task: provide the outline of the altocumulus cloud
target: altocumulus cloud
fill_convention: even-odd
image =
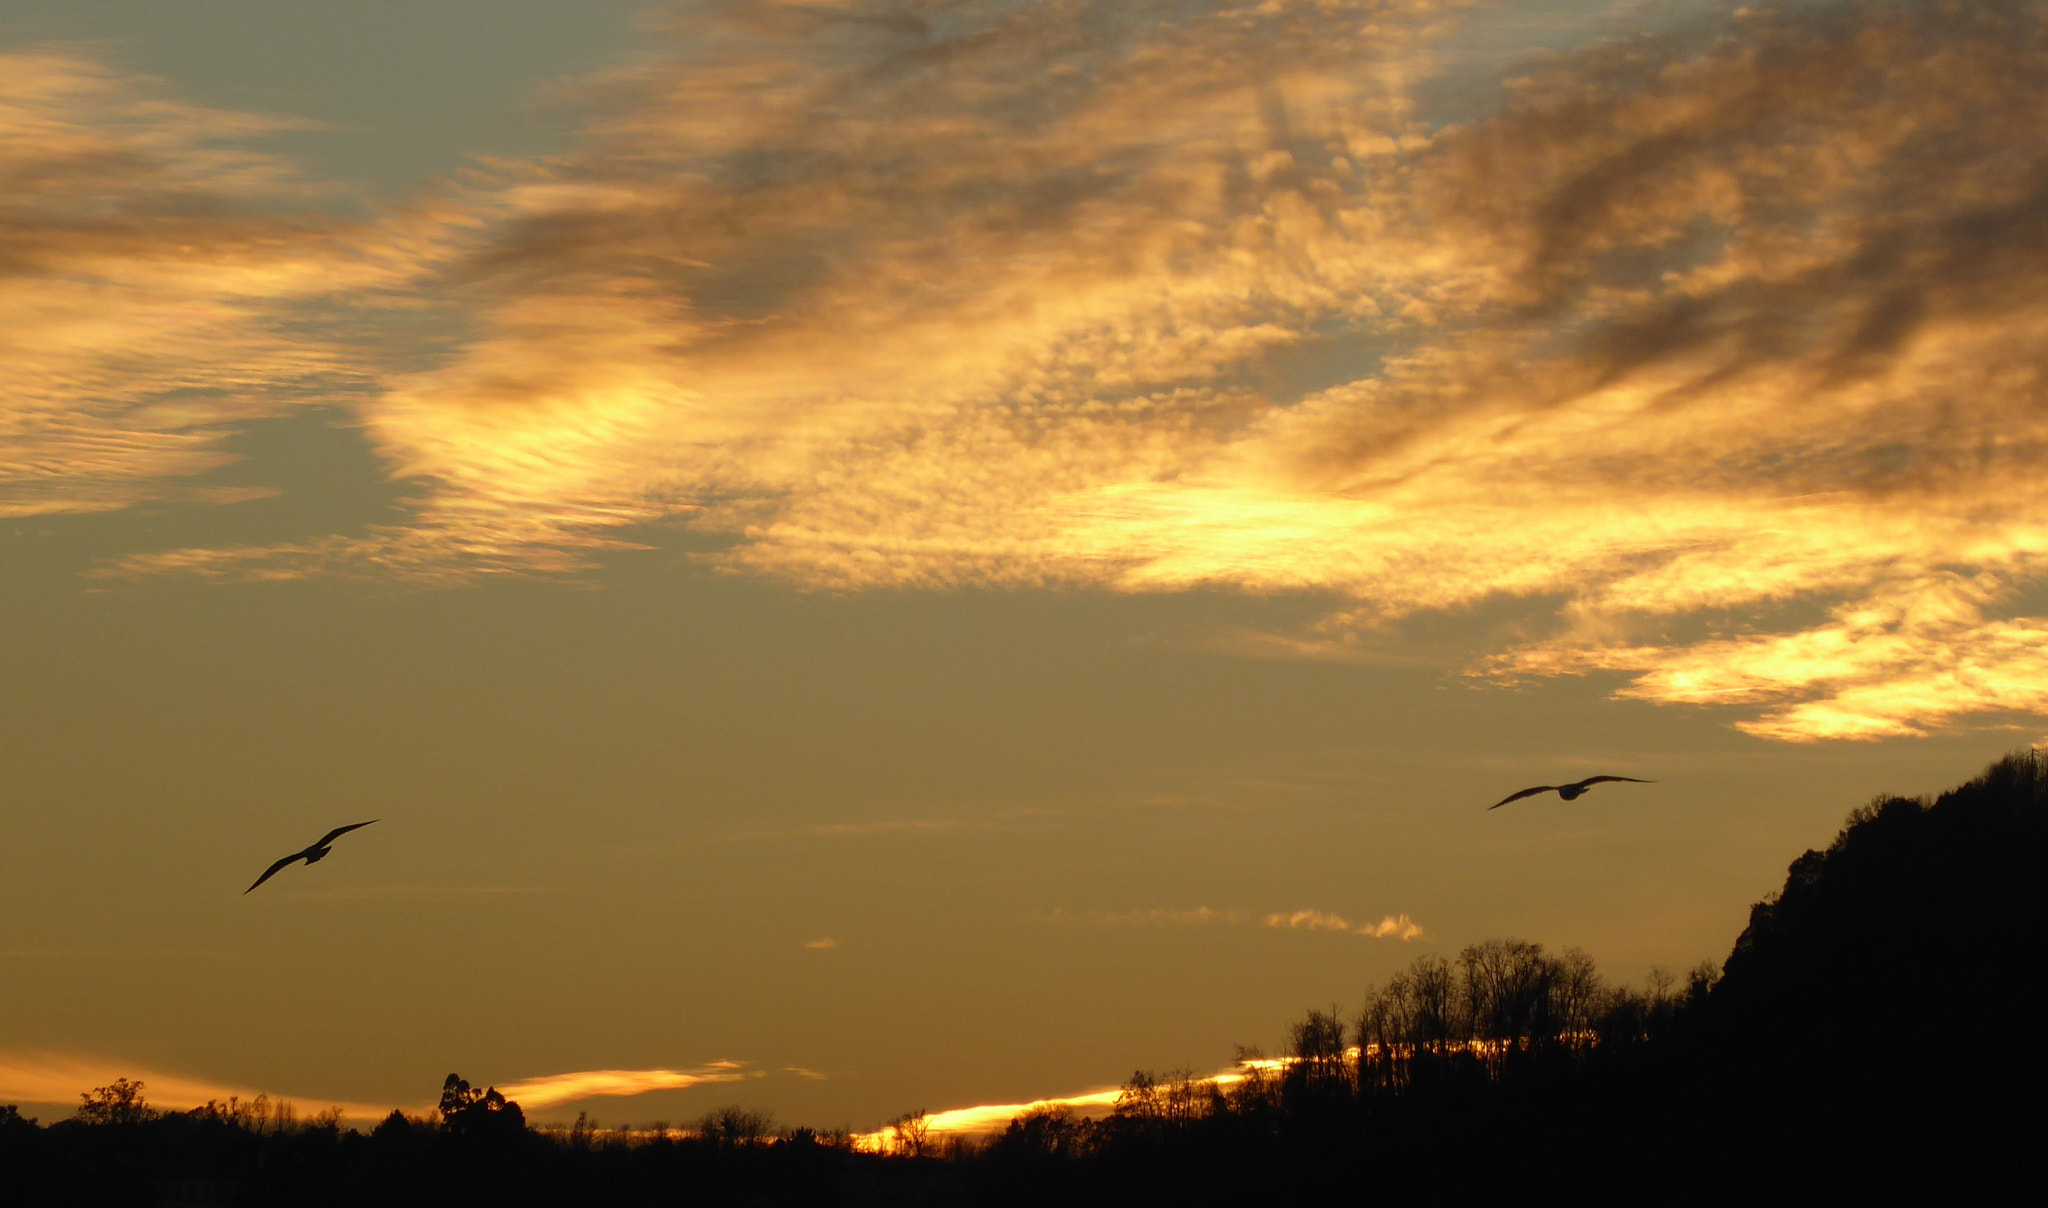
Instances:
[[[702,5],[671,10],[663,53],[588,81],[581,139],[559,157],[504,165],[459,197],[433,239],[392,230],[362,237],[377,265],[407,249],[418,296],[470,310],[479,334],[438,366],[389,372],[360,420],[392,471],[424,488],[411,525],[297,546],[152,553],[121,568],[268,575],[371,573],[440,580],[503,571],[570,572],[657,520],[730,536],[725,566],[816,587],[1097,584],[1129,591],[1315,591],[1349,598],[1294,644],[1340,654],[1386,642],[1414,614],[1519,599],[1522,637],[1472,656],[1477,675],[1621,674],[1634,698],[1745,706],[1744,729],[1787,740],[1908,736],[1971,714],[2048,711],[2048,623],[2028,601],[2048,576],[2048,395],[2041,354],[2048,316],[2048,14],[2020,4],[1857,3],[1718,11],[1675,33],[1620,37],[1542,60],[1481,117],[1433,123],[1415,100],[1441,35],[1469,18],[1462,6],[1383,0],[868,4]],[[56,463],[35,495],[120,503],[192,469],[156,455],[106,464]],[[256,388],[296,370],[234,293],[221,321]],[[157,373],[85,358],[122,385],[90,422],[143,434]],[[222,241],[208,261],[318,245],[293,234],[276,243]],[[67,102],[81,131],[110,130],[112,108]],[[265,270],[263,288],[289,297],[298,271]],[[199,154],[169,132],[161,162]]]

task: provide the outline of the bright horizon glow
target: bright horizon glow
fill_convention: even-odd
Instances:
[[[1086,1118],[1100,1118],[1109,1115],[1125,1091],[1122,1086],[1095,1088],[1070,1095],[1051,1097],[1018,1104],[997,1104],[951,1109],[925,1115],[924,1122],[932,1135],[985,1136],[1001,1130],[1012,1121],[1031,1112],[1065,1107]],[[1295,1062],[1293,1058],[1248,1058],[1194,1081],[1223,1091],[1244,1081],[1251,1072],[1278,1073]],[[895,1147],[894,1133],[888,1126],[854,1136],[856,1147],[871,1152],[892,1152]],[[1359,1050],[1352,1045],[1345,1050],[1347,1059],[1356,1060]]]
[[[438,1110],[433,1100],[376,1105],[285,1094],[153,1070],[104,1058],[49,1053],[0,1052],[0,1101],[73,1106],[84,1093],[123,1078],[143,1084],[145,1101],[158,1110],[186,1111],[233,1097],[246,1101],[263,1094],[271,1103],[290,1104],[301,1116],[331,1108],[340,1110],[344,1119],[375,1122],[395,1110],[418,1117]],[[599,1098],[629,1097],[708,1084],[733,1083],[765,1077],[764,1071],[747,1071],[741,1063],[720,1060],[691,1070],[584,1070],[515,1080],[492,1086],[530,1113]]]

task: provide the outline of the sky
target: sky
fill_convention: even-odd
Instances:
[[[1939,792],[2048,730],[2048,224],[2048,11],[2018,3],[1629,4],[1380,0],[732,0],[724,2],[13,0],[0,18],[0,841],[0,1097],[52,1117],[113,1076],[141,1077],[164,1106],[256,1091],[367,1115],[430,1104],[447,1072],[512,1090],[537,1118],[681,1122],[733,1101],[822,1128],[1112,1086],[1137,1068],[1211,1070],[1424,956],[1503,936],[1584,949],[1618,980],[1724,957],[1753,903],[1873,794]],[[1600,773],[1653,782],[1485,809],[1512,790]],[[241,892],[277,856],[369,817],[324,860]]]

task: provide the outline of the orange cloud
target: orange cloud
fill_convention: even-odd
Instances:
[[[497,1086],[498,1091],[528,1110],[538,1110],[595,1097],[629,1097],[661,1090],[683,1089],[701,1084],[735,1082],[762,1075],[742,1072],[742,1063],[720,1061],[689,1070],[652,1069],[579,1071],[521,1080]]]
[[[1405,914],[1384,916],[1376,923],[1354,925],[1340,916],[1310,909],[1287,913],[1274,913],[1266,916],[1265,923],[1268,927],[1302,930],[1330,930],[1374,938],[1396,938],[1406,941],[1420,938],[1424,930]]]
[[[128,560],[122,570],[287,576],[339,572],[453,581],[484,574],[573,572],[665,523],[728,539],[718,565],[811,587],[1097,584],[1124,591],[1311,591],[1349,598],[1319,624],[1266,643],[1296,656],[1367,658],[1415,614],[1521,600],[1518,645],[1469,652],[1485,675],[1626,672],[1628,697],[1741,705],[1752,733],[1789,740],[1914,735],[1973,713],[2041,712],[2042,630],[2025,593],[2048,577],[2048,403],[2040,352],[2048,327],[2048,157],[2035,116],[2048,101],[2048,15],[2027,7],[1854,3],[1734,11],[1686,34],[1631,37],[1545,58],[1490,113],[1458,123],[1429,122],[1413,85],[1438,73],[1437,40],[1483,13],[1391,0],[1038,5],[910,16],[858,2],[837,7],[763,4],[679,11],[660,55],[589,81],[586,129],[562,156],[505,165],[458,199],[463,244],[379,235],[440,275],[422,296],[472,310],[479,335],[442,364],[391,369],[361,420],[392,472],[423,488],[411,524],[263,550],[170,550]],[[200,462],[150,454],[125,470],[59,472],[66,483],[160,481]],[[212,437],[177,428],[192,458]]]
[[[1835,609],[1829,621],[1799,633],[1713,640],[1682,647],[1616,647],[1577,650],[1561,643],[1524,649],[1498,660],[1503,669],[1551,674],[1598,669],[1636,673],[1622,696],[1687,703],[1798,702],[1775,706],[1738,727],[1761,736],[1790,740],[1919,736],[1947,718],[1982,711],[2048,712],[2048,621],[2030,618],[1994,620],[1986,612],[2008,593],[1993,575],[1967,579],[1950,573],[1906,584]]]
[[[293,306],[394,281],[406,271],[403,257],[375,251],[347,226],[313,214],[314,192],[280,160],[237,145],[286,126],[286,122],[186,105],[155,81],[130,78],[61,50],[0,52],[0,517],[111,511],[158,499],[220,504],[250,495],[181,485],[226,460],[220,443],[235,425],[364,386],[368,377],[338,341],[286,330]]]

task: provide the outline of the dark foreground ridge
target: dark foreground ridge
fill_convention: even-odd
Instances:
[[[262,1102],[158,1114],[137,1084],[120,1082],[87,1094],[76,1118],[44,1126],[0,1106],[0,1200],[25,1204],[336,1205],[1322,1203],[1422,1197],[1440,1201],[1721,1203],[1733,1197],[1828,1200],[1873,1191],[1975,1198],[2004,1181],[2029,1177],[2044,1121],[2044,1054],[2034,1036],[2036,963],[2048,948],[2048,759],[2023,751],[1932,803],[1888,797],[1855,812],[1831,847],[1795,859],[1782,892],[1757,905],[1726,963],[1639,990],[1606,986],[1586,955],[1509,939],[1471,946],[1454,962],[1427,956],[1370,994],[1355,1019],[1313,1010],[1291,1029],[1285,1061],[1245,1065],[1245,1079],[1225,1088],[1189,1075],[1134,1074],[1112,1116],[1090,1121],[1062,1108],[1031,1113],[986,1142],[935,1141],[906,1116],[894,1155],[855,1152],[847,1135],[773,1129],[767,1117],[733,1107],[711,1113],[688,1135],[530,1130],[517,1104],[449,1076],[438,1113],[416,1120],[396,1113],[365,1135],[326,1117],[302,1124]]]

